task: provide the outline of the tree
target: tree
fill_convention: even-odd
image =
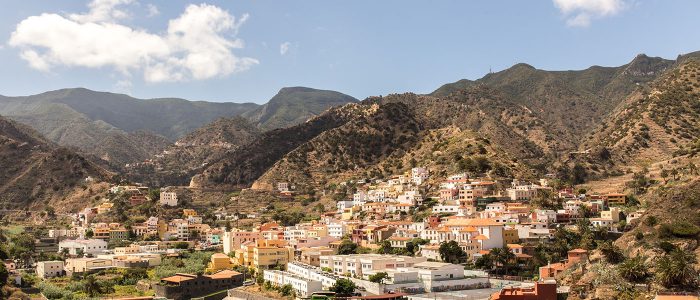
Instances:
[[[668,254],[656,260],[656,278],[659,283],[668,288],[676,286],[683,287],[695,287],[698,275],[696,270],[694,269],[694,265],[697,261],[693,252],[687,252],[677,249]]]
[[[288,297],[293,295],[294,291],[294,290],[291,284],[285,284],[281,286],[279,291],[283,296],[287,296]]]
[[[624,255],[620,249],[620,248],[615,245],[610,241],[606,241],[599,245],[599,249],[605,258],[608,263],[617,264],[621,262],[625,259]]]
[[[333,286],[330,287],[330,291],[335,292],[337,296],[339,296],[348,297],[353,295],[356,287],[355,283],[348,279],[342,278],[337,280],[336,281]]]
[[[90,275],[84,280],[83,285],[83,289],[85,293],[91,297],[94,297],[102,293],[102,288],[100,284],[97,280],[94,275]]]
[[[492,263],[494,263],[496,268],[503,268],[503,274],[508,274],[508,270],[510,265],[516,259],[515,254],[510,251],[506,246],[502,248],[494,248],[490,250],[489,254],[492,259]]]
[[[377,253],[380,254],[391,254],[393,251],[393,249],[389,240],[385,240],[381,242],[380,246],[377,250]]]
[[[4,286],[7,281],[9,277],[9,273],[4,264],[0,264],[0,286]]]
[[[338,254],[340,255],[357,254],[358,246],[358,245],[352,242],[352,241],[348,239],[344,239],[338,249]]]
[[[586,169],[582,165],[578,164],[576,164],[573,169],[572,172],[572,184],[576,185],[577,184],[581,184],[585,182],[588,176]]]
[[[440,245],[439,250],[440,256],[443,261],[455,264],[459,264],[467,260],[467,255],[462,249],[456,241],[448,241],[450,242],[445,242]]]
[[[649,269],[645,262],[646,257],[640,256],[635,256],[627,259],[618,265],[618,270],[621,276],[631,282],[638,283],[645,281],[650,275]]]
[[[370,276],[369,277],[369,281],[375,283],[383,283],[385,279],[389,279],[389,276],[387,272],[379,272],[375,274]]]
[[[87,229],[85,232],[85,237],[88,239],[92,238],[94,235],[94,231],[93,233],[92,229]]]

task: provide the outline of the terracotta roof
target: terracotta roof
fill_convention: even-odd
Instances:
[[[475,232],[479,231],[474,227],[470,226],[466,227],[465,227],[460,230],[460,232]]]
[[[446,222],[447,227],[448,226],[499,226],[503,224],[501,224],[492,219],[486,218],[476,218],[472,219],[451,219]]]
[[[184,274],[178,274],[173,276],[162,278],[161,281],[164,281],[176,283],[180,283],[185,281],[194,279],[195,277],[194,275]]]
[[[211,275],[207,275],[207,277],[214,279],[225,279],[233,277],[241,274],[241,273],[231,270],[224,270],[217,273]]]
[[[471,239],[478,240],[488,240],[489,238],[483,235],[479,235],[477,236]]]
[[[588,251],[580,248],[575,249],[571,250],[570,249],[569,253],[588,253]]]
[[[507,247],[510,248],[523,248],[523,246],[518,244],[507,244]]]

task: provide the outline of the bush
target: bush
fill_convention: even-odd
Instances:
[[[645,258],[641,256],[637,256],[632,258],[626,259],[625,261],[618,265],[618,270],[621,276],[631,282],[637,283],[645,281],[650,275],[649,269],[645,262]]]
[[[700,231],[699,227],[686,221],[676,221],[669,224],[662,224],[658,231],[659,237],[664,238],[674,237],[683,238],[691,238],[697,236]]]
[[[667,241],[663,241],[658,244],[658,248],[659,248],[665,252],[665,253],[669,253],[676,249],[676,246],[673,244]]]
[[[647,226],[651,226],[650,227],[654,226],[658,224],[658,220],[657,219],[655,216],[649,216],[645,218],[643,223]]]

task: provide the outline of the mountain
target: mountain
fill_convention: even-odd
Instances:
[[[251,142],[228,153],[217,162],[207,167],[199,174],[193,177],[191,183],[191,187],[209,187],[227,189],[231,189],[235,187],[244,187],[249,185],[286,154],[325,131],[342,125],[350,120],[355,116],[362,113],[365,107],[355,103],[350,103],[343,106],[332,108],[318,116],[311,119],[307,122],[290,127],[266,131]]]
[[[588,135],[579,149],[593,149],[597,154],[603,148],[608,155],[602,165],[611,169],[634,168],[640,169],[651,164],[665,161],[696,152],[700,149],[700,101],[700,58],[688,58],[680,60],[655,80],[633,92],[613,110],[610,116]]]
[[[550,172],[559,164],[569,163],[569,152],[576,153],[591,133],[612,117],[612,113],[632,95],[652,83],[677,65],[676,61],[638,54],[630,63],[617,67],[593,67],[578,71],[551,71],[539,70],[526,64],[518,64],[504,71],[489,74],[475,81],[463,80],[444,85],[429,95],[401,94],[369,98],[352,107],[355,113],[324,127],[318,121],[334,114],[338,110],[331,110],[300,126],[273,131],[249,144],[227,154],[218,162],[206,168],[193,181],[193,185],[208,187],[252,186],[256,188],[269,189],[278,181],[292,182],[301,187],[318,188],[325,180],[340,181],[349,178],[386,176],[404,170],[414,162],[433,166],[445,172],[461,171],[477,159],[488,162],[490,168],[470,170],[506,175],[535,176],[531,171]],[[301,129],[314,133],[294,136]],[[454,167],[461,162],[462,168]]]
[[[84,180],[89,176],[96,181],[109,178],[111,174],[85,158],[68,149],[59,147],[42,137],[39,133],[28,127],[0,116],[0,164],[2,168],[0,175],[0,203],[4,209],[24,208],[36,206],[41,206],[51,201],[60,201],[65,197],[77,190],[83,190],[82,186],[86,187],[91,183]]]
[[[244,115],[262,130],[267,130],[294,125],[301,123],[331,107],[357,101],[352,97],[336,92],[297,87],[283,89],[264,106],[251,103],[219,103],[199,101],[190,101],[176,98],[138,99],[126,95],[93,91],[81,88],[59,90],[26,97],[0,97],[0,113],[17,121],[31,126],[57,144],[64,146],[75,147],[85,154],[94,156],[103,160],[114,169],[121,169],[125,165],[143,161],[151,158],[160,153],[174,141],[219,118]]]
[[[80,88],[53,91],[27,97],[0,97],[0,113],[17,121],[31,126],[59,145],[75,147],[87,154],[101,158],[115,168],[120,168],[126,163],[142,161],[162,151],[173,140],[219,117],[237,115],[245,111],[255,108],[257,104],[251,104],[196,102],[179,99],[158,99],[142,100],[119,94],[100,92]]]
[[[129,164],[126,170],[129,178],[136,181],[158,186],[169,185],[187,185],[193,172],[220,159],[227,153],[251,142],[261,134],[260,130],[246,119],[238,117],[221,118],[196,130],[181,138],[173,144],[161,150],[156,155],[144,162]]]
[[[302,123],[315,116],[332,107],[343,105],[347,103],[357,102],[358,100],[350,96],[338,92],[326,90],[321,90],[303,87],[288,87],[282,89],[267,103],[251,111],[244,113],[243,116],[256,123],[259,128],[264,131],[279,128],[284,128]]]
[[[555,150],[570,150],[577,147],[581,138],[606,118],[610,111],[616,107],[626,96],[636,89],[638,84],[643,84],[654,79],[672,65],[674,61],[640,54],[629,63],[618,67],[603,67],[595,66],[579,71],[550,71],[540,70],[526,64],[517,64],[503,71],[489,74],[475,81],[463,80],[441,86],[430,95],[437,96],[445,96],[456,91],[468,89],[481,85],[486,86],[502,93],[503,100],[513,105],[520,106],[530,111],[532,115],[540,119],[550,126],[558,139]]]

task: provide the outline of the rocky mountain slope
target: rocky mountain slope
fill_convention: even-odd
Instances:
[[[330,129],[343,125],[358,115],[364,114],[367,107],[353,103],[338,107],[332,108],[319,116],[299,125],[267,131],[262,134],[250,143],[242,146],[237,149],[226,154],[222,159],[208,167],[192,179],[191,186],[196,187],[231,189],[238,187],[245,187],[249,185],[286,154],[322,133]]]
[[[604,169],[619,170],[625,168],[640,169],[664,161],[693,152],[697,145],[700,134],[700,59],[688,57],[681,60],[657,79],[641,87],[631,94],[616,108],[608,119],[597,127],[582,143],[582,149],[604,149],[609,157],[594,161]]]
[[[290,87],[282,89],[267,103],[249,112],[243,113],[243,116],[249,119],[257,125],[263,131],[279,128],[284,128],[302,123],[332,107],[343,105],[347,103],[357,102],[358,100],[350,96],[335,91],[321,90],[303,87]]]
[[[637,85],[651,81],[673,64],[673,61],[641,54],[629,63],[618,67],[603,67],[595,66],[579,71],[550,71],[540,70],[526,64],[519,64],[500,72],[489,74],[475,81],[463,80],[442,86],[431,94],[435,96],[444,96],[458,90],[467,89],[477,85],[484,85],[503,93],[503,100],[512,104],[524,107],[551,127],[559,138],[557,150],[571,150],[579,145],[581,137],[605,119],[610,111],[614,108],[630,93],[635,90]]]
[[[187,185],[191,176],[198,170],[221,159],[227,153],[251,142],[261,134],[258,128],[242,117],[234,117],[232,118],[221,118],[188,134],[144,162],[132,163],[125,168],[127,177],[135,181],[157,186],[170,185]]]
[[[96,181],[109,178],[111,174],[85,158],[68,149],[56,146],[30,128],[0,116],[0,165],[3,169],[0,173],[0,205],[5,209],[24,209],[28,207],[39,206],[51,201],[57,201],[66,196],[91,184],[86,178],[90,176]]]

